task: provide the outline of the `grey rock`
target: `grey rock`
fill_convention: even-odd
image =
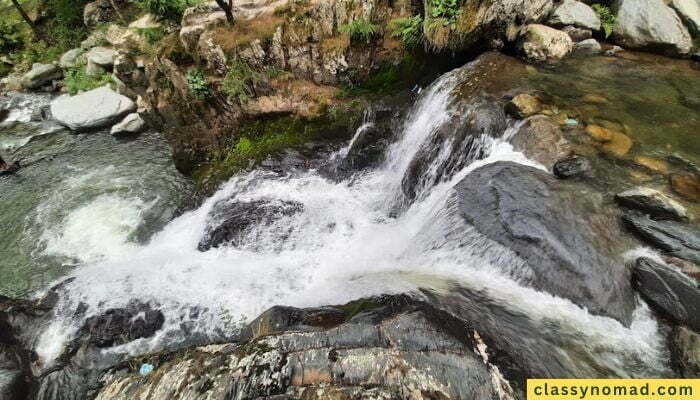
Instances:
[[[128,115],[119,123],[114,125],[111,129],[111,135],[124,135],[133,134],[141,132],[145,129],[146,125],[145,121],[141,117],[138,113],[133,113]]]
[[[621,47],[616,45],[605,51],[605,56],[609,56],[610,57],[614,56],[619,53],[625,50]]]
[[[599,17],[595,11],[588,5],[579,1],[573,0],[564,0],[553,12],[549,19],[548,23],[555,26],[562,26],[569,25],[592,30],[597,31],[601,29],[601,22]]]
[[[90,60],[88,60],[86,67],[85,65],[85,70],[86,74],[93,77],[97,77],[107,73],[107,69],[95,63]]]
[[[64,69],[74,67],[77,63],[78,59],[84,52],[84,50],[80,48],[74,48],[76,49],[69,50],[62,55],[59,61],[59,66]]]
[[[498,162],[480,168],[472,172],[455,187],[458,212],[466,224],[473,227],[476,233],[465,231],[462,235],[481,235],[491,242],[483,246],[501,246],[502,250],[485,251],[480,247],[467,250],[478,252],[480,256],[493,254],[493,264],[524,277],[523,284],[566,298],[594,313],[612,317],[629,324],[635,304],[629,269],[625,265],[623,253],[635,247],[634,241],[627,239],[618,220],[618,210],[605,204],[602,195],[580,183],[566,180],[558,180],[545,171],[509,162]],[[474,239],[468,236],[463,241],[473,243]]]
[[[678,323],[685,325],[700,333],[700,291],[695,281],[673,268],[646,258],[639,258],[635,265],[633,276],[635,287],[646,301],[658,312]]]
[[[670,55],[684,55],[689,53],[692,46],[691,36],[675,11],[662,0],[619,0],[614,35],[616,42],[627,48],[638,49]]]
[[[662,250],[665,254],[695,262],[700,264],[700,231],[697,227],[672,221],[657,221],[643,215],[628,214],[623,217],[626,226],[641,238],[650,244]]]
[[[93,30],[90,34],[86,39],[81,42],[81,49],[88,50],[96,46],[99,46],[107,43],[106,37],[106,33],[102,30]]]
[[[700,334],[696,333],[691,330],[684,327],[676,327],[674,331],[672,344],[675,351],[674,352],[677,359],[677,363],[680,367],[682,378],[695,378],[700,376]]]
[[[616,201],[624,206],[650,214],[654,219],[663,219],[682,220],[687,219],[687,213],[684,207],[677,202],[657,190],[644,187],[639,187],[617,194],[615,197]]]
[[[560,60],[567,56],[571,51],[573,47],[573,42],[567,33],[544,25],[534,24],[527,26],[523,31],[518,43],[519,49],[526,58],[532,61],[539,62],[543,62],[549,60]]]
[[[553,174],[560,179],[567,179],[586,175],[592,169],[589,160],[583,157],[576,156],[560,160],[555,163],[553,167]]]
[[[516,150],[523,152],[527,157],[540,163],[548,169],[552,168],[556,161],[570,154],[571,150],[571,144],[565,138],[559,126],[553,122],[549,117],[537,115],[528,119],[526,124],[523,125],[513,137],[511,142]]]
[[[117,55],[116,51],[112,49],[103,47],[94,47],[88,51],[86,56],[89,62],[91,62],[102,67],[111,68]]]
[[[59,79],[63,76],[63,72],[57,65],[36,63],[32,67],[32,69],[23,76],[21,81],[22,85],[25,89],[36,89],[51,83],[54,80]]]
[[[574,43],[573,52],[576,55],[594,55],[602,53],[602,47],[598,41],[591,38],[592,39],[587,39],[575,44]]]
[[[111,124],[126,114],[132,112],[136,109],[135,103],[127,97],[118,94],[107,87],[102,87],[71,97],[62,97],[55,100],[51,103],[51,112],[53,116],[57,121],[73,130],[82,130],[103,127]]]
[[[197,45],[202,34],[207,31],[226,24],[227,22],[225,14],[218,6],[215,2],[207,2],[195,7],[188,8],[183,15],[179,37],[183,46],[188,52],[192,53],[197,49]]]
[[[566,26],[561,30],[569,35],[573,42],[579,42],[588,39],[592,38],[592,31],[588,29],[579,28],[574,26]]]
[[[677,12],[686,24],[691,34],[697,37],[700,37],[700,1],[696,0],[671,0],[670,4]]]
[[[83,21],[86,27],[94,27],[100,24],[112,21],[116,14],[109,0],[96,0],[85,5],[83,12]]]

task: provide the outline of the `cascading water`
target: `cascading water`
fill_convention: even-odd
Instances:
[[[455,155],[453,141],[434,141],[441,128],[456,116],[452,113],[453,90],[458,81],[457,71],[444,75],[421,95],[380,167],[340,182],[326,179],[314,170],[283,176],[258,170],[234,177],[200,207],[172,221],[145,245],[129,244],[128,251],[101,252],[102,260],[95,262],[88,256],[74,273],[75,279],[65,286],[66,294],[56,307],[54,323],[46,327],[36,348],[45,364],[56,358],[86,317],[137,299],[157,306],[165,313],[165,326],[153,338],[140,339],[110,351],[141,354],[185,341],[181,327],[188,322],[188,331],[222,339],[233,337],[241,322],[253,318],[273,304],[302,307],[344,303],[359,298],[381,294],[428,291],[445,301],[444,307],[458,317],[475,318],[501,308],[518,319],[503,322],[503,330],[529,330],[538,343],[529,345],[545,350],[568,374],[575,370],[622,376],[666,374],[664,357],[656,323],[644,306],[639,307],[629,328],[610,318],[595,316],[566,300],[518,284],[517,262],[507,249],[493,248],[488,256],[458,249],[447,240],[449,232],[471,229],[448,212],[453,186],[476,168],[497,161],[511,161],[543,169],[513,149],[507,140],[519,128],[516,124],[495,136],[484,134],[469,143],[470,151]],[[209,226],[216,225],[213,210],[228,203],[256,202],[301,204],[300,210],[243,232],[236,247],[213,248],[201,253],[197,247]],[[403,195],[402,182],[418,152],[437,143],[431,163],[424,171],[418,194],[412,200]],[[110,197],[98,197],[92,205],[74,210],[64,218],[63,233],[76,228],[73,221],[94,216],[94,206],[109,209]],[[46,231],[47,250],[56,251],[51,238],[56,232]],[[444,168],[445,162],[460,156],[459,168]],[[454,296],[463,296],[465,308],[452,307]],[[87,307],[87,315],[74,317],[80,304]],[[118,216],[128,225],[131,215]]]

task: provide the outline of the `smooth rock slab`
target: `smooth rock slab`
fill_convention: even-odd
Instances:
[[[688,277],[674,269],[646,258],[639,258],[636,263],[633,274],[635,286],[645,300],[650,303],[653,308],[676,322],[687,326],[700,333],[700,290],[695,282]]]
[[[619,0],[614,35],[617,42],[627,48],[639,49],[671,55],[681,55],[688,54],[692,46],[691,36],[676,12],[662,0]]]
[[[130,99],[125,96],[116,93],[107,87],[101,87],[75,96],[58,98],[51,103],[51,112],[54,118],[59,122],[72,130],[83,130],[103,127],[113,123],[126,114],[132,112],[136,109],[136,104]]]
[[[677,202],[657,190],[643,187],[640,187],[617,194],[615,198],[617,202],[623,205],[649,214],[656,219],[665,219],[680,220],[687,219],[687,213],[684,207]]]
[[[128,115],[120,122],[112,127],[111,132],[112,135],[134,134],[141,132],[145,129],[146,125],[145,121],[142,119],[138,113],[133,113]]]
[[[647,216],[640,215],[628,214],[623,217],[626,226],[644,240],[669,255],[698,263],[700,263],[700,229],[690,225],[672,221],[657,221],[653,220]]]
[[[595,11],[588,5],[579,1],[573,0],[564,0],[554,11],[550,17],[548,23],[555,26],[559,26],[570,25],[597,31],[601,29],[601,22],[599,17]]]

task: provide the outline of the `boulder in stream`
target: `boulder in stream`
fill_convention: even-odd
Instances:
[[[624,206],[650,214],[654,219],[662,219],[683,220],[687,219],[687,213],[684,207],[677,202],[657,190],[644,187],[638,187],[633,189],[620,193],[615,196],[616,201]]]
[[[624,47],[649,51],[670,55],[685,55],[690,52],[692,45],[691,36],[678,15],[664,0],[619,0],[614,33],[615,40]]]
[[[548,23],[554,26],[573,26],[597,31],[601,29],[601,22],[599,17],[597,14],[591,7],[584,3],[576,0],[564,0],[554,11],[550,17]]]
[[[147,127],[145,122],[138,113],[131,113],[125,117],[122,121],[114,125],[111,129],[111,134],[117,136],[124,135],[128,135],[138,133],[142,131]]]
[[[525,28],[519,40],[519,47],[525,57],[529,60],[537,62],[544,62],[550,60],[560,60],[567,56],[572,50],[573,46],[573,42],[568,34],[564,32],[544,25],[536,24],[531,24]]]
[[[645,215],[641,215],[630,213],[623,217],[626,226],[643,240],[658,248],[668,255],[695,262],[700,264],[700,229],[691,225],[673,221],[657,221],[652,219]]]
[[[51,112],[54,118],[62,124],[75,131],[92,129],[107,126],[113,123],[126,114],[134,111],[136,107],[135,103],[130,99],[125,96],[116,93],[107,87],[101,87],[84,93],[68,97],[66,96],[58,98],[51,103]]]
[[[574,156],[557,161],[553,167],[553,174],[560,179],[566,179],[583,176],[590,172],[592,168],[590,162],[586,157]]]

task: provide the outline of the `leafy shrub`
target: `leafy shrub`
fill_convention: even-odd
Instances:
[[[204,75],[201,70],[197,69],[193,69],[188,72],[186,79],[190,92],[194,98],[201,101],[206,99],[210,96],[210,92],[208,83]]]
[[[4,20],[0,20],[0,52],[4,53],[8,53],[13,50],[14,50],[20,46],[22,42],[22,36],[18,28],[14,24],[9,21]]]
[[[461,15],[462,11],[460,7],[460,0],[431,0],[431,18],[442,20],[443,27],[444,26],[454,30],[456,27],[457,18]]]
[[[166,30],[162,27],[155,27],[153,28],[143,28],[137,29],[137,33],[141,35],[145,38],[146,42],[150,44],[154,44],[161,41],[167,34]]]
[[[593,4],[592,7],[599,16],[607,39],[613,32],[614,26],[616,21],[616,17],[610,8],[604,5],[598,4]]]
[[[410,49],[416,48],[421,44],[423,35],[423,18],[419,15],[415,15],[417,16],[396,19],[392,21],[392,26],[393,30],[391,36],[400,40],[405,48]]]
[[[136,0],[136,4],[145,11],[162,18],[178,22],[180,21],[186,9],[197,4],[197,0]]]
[[[381,32],[378,26],[364,19],[359,19],[342,25],[339,29],[340,32],[347,34],[355,41],[364,41],[369,42],[379,36]]]
[[[85,62],[79,63],[65,71],[64,80],[64,85],[70,94],[75,94],[81,91],[91,90],[113,82],[110,74],[104,73],[99,76],[94,77],[89,75],[85,72]]]
[[[247,102],[250,98],[254,96],[256,84],[261,81],[261,74],[250,67],[246,62],[239,60],[234,60],[230,65],[222,83],[222,91],[227,94],[229,98],[236,99],[242,103]]]

